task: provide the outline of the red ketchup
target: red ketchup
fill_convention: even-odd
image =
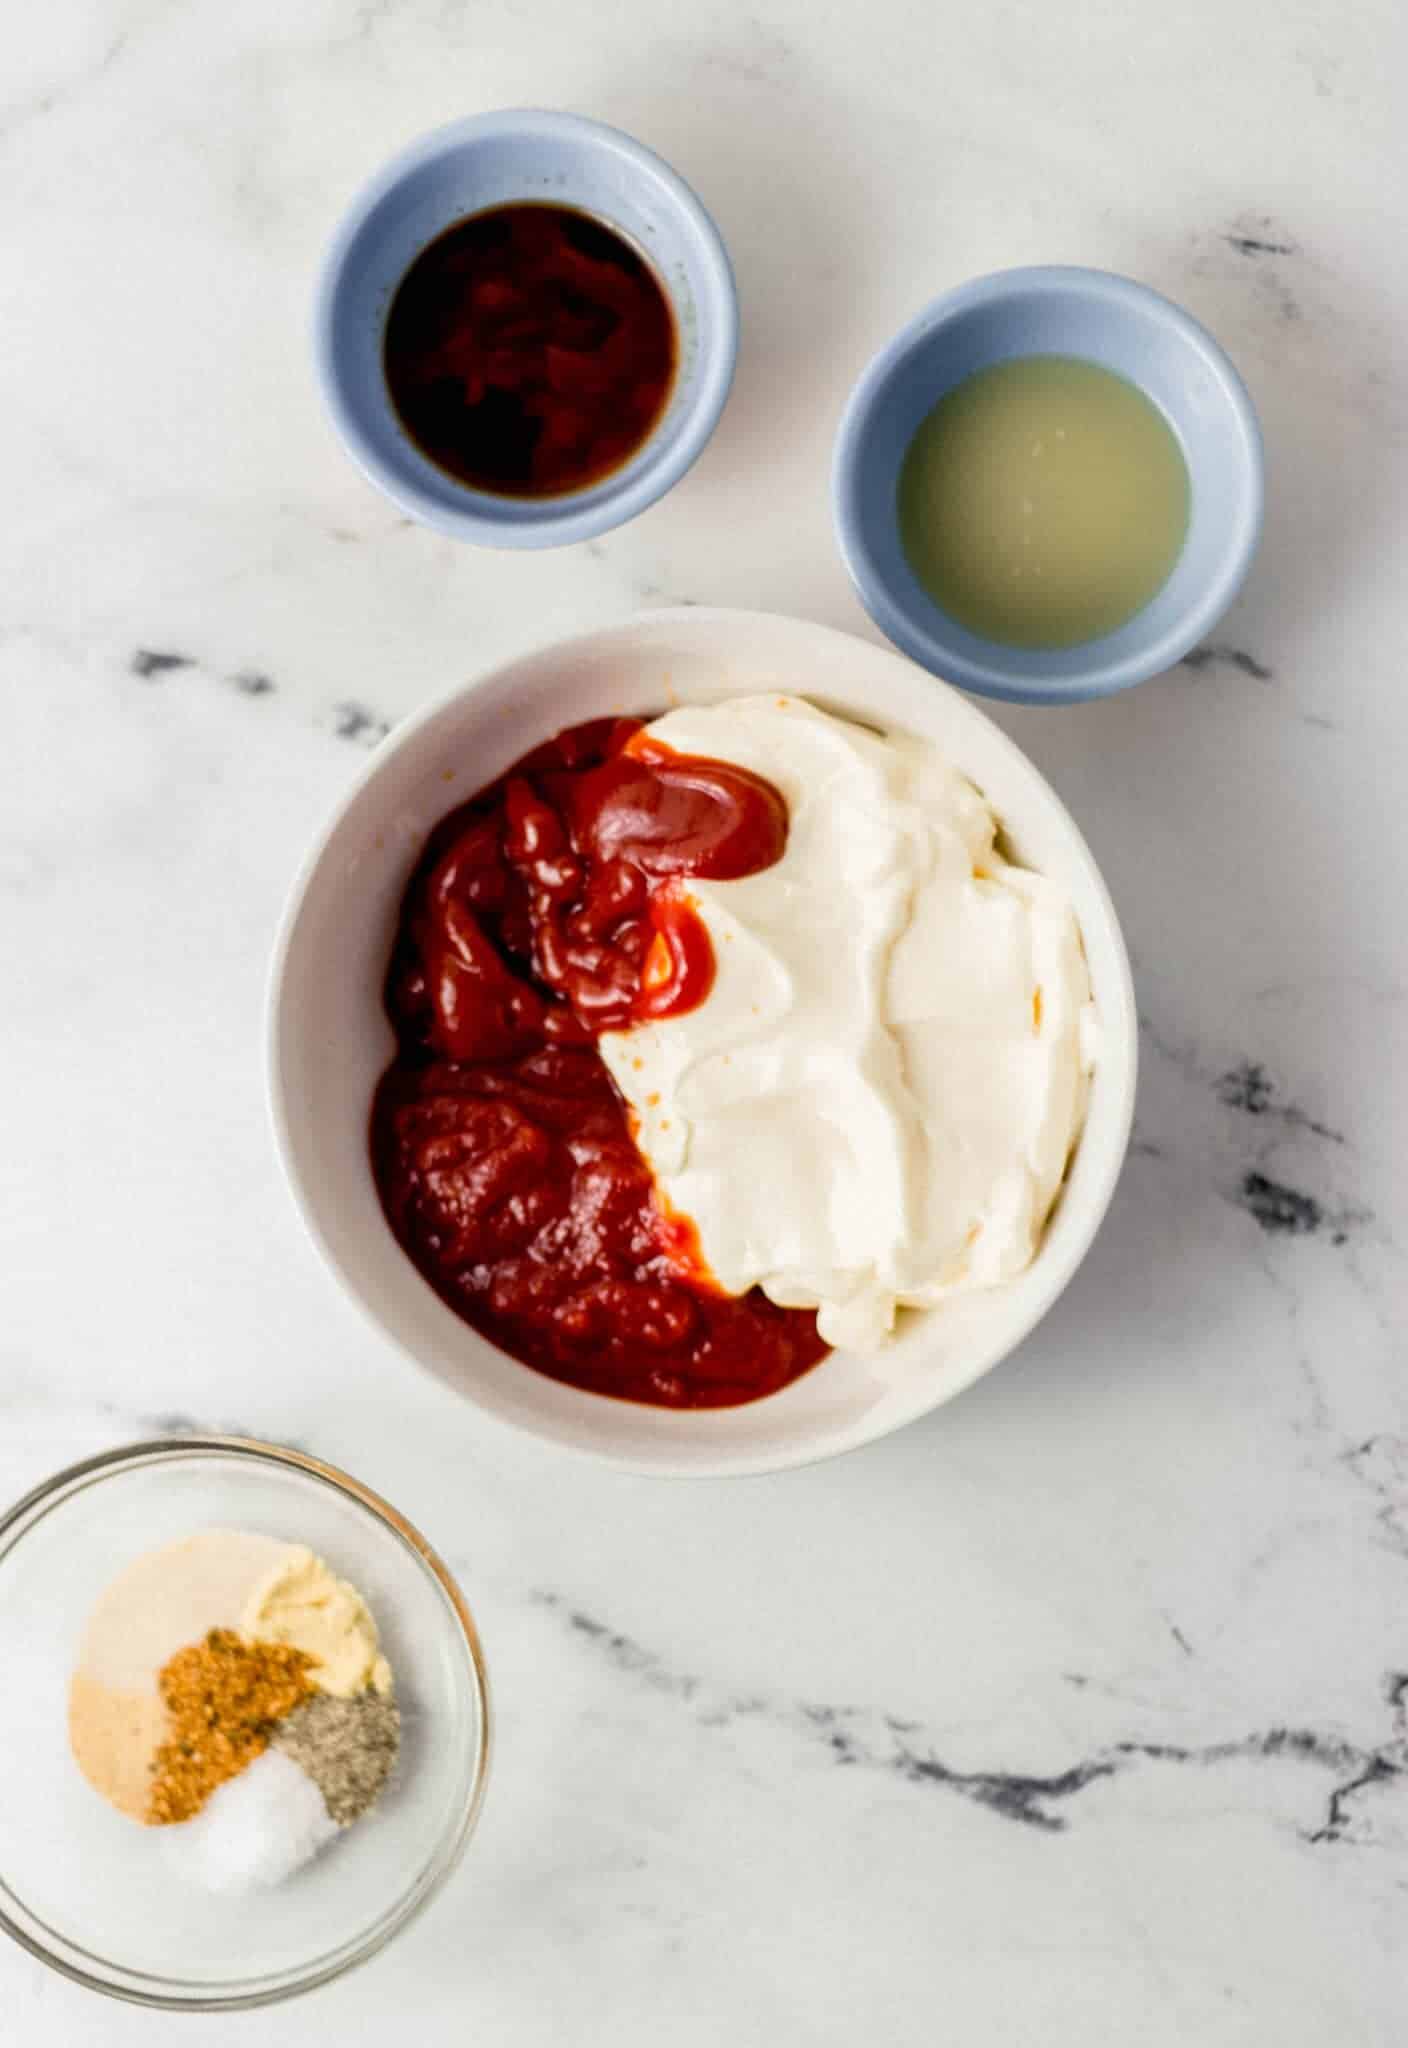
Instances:
[[[777,1308],[758,1291],[727,1297],[711,1279],[689,1220],[668,1213],[632,1137],[629,1113],[595,1047],[598,1033],[687,1012],[707,996],[714,974],[713,948],[688,892],[689,878],[735,879],[773,865],[787,844],[787,806],[772,784],[737,766],[676,753],[646,738],[638,720],[579,724],[540,747],[434,828],[404,899],[385,994],[398,1048],[374,1098],[370,1148],[381,1201],[398,1242],[449,1306],[504,1351],[553,1378],[594,1391],[671,1407],[716,1407],[751,1401],[787,1385],[826,1354],[812,1312]]]

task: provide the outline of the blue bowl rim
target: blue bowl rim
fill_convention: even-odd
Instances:
[[[1059,704],[1113,694],[1173,667],[1204,635],[1232,602],[1254,558],[1261,532],[1264,503],[1264,457],[1260,424],[1245,383],[1221,344],[1190,313],[1155,289],[1118,273],[1077,265],[1015,267],[970,279],[933,299],[872,357],[848,397],[838,429],[832,468],[833,517],[838,546],[857,595],[873,620],[900,650],[943,679],[982,696],[1014,703]],[[939,327],[976,306],[1033,294],[1075,291],[1121,309],[1134,306],[1153,311],[1205,360],[1217,379],[1240,431],[1247,501],[1235,542],[1198,602],[1158,638],[1118,659],[1099,659],[1100,638],[1087,643],[1095,656],[1088,669],[1045,682],[1031,674],[1016,676],[1003,658],[1012,651],[989,642],[990,656],[979,660],[949,648],[892,596],[889,585],[874,572],[856,493],[860,454],[876,400],[896,366]]]
[[[468,115],[427,131],[401,148],[362,184],[340,218],[325,253],[316,283],[313,313],[313,350],[319,389],[344,445],[367,479],[414,519],[451,537],[504,548],[535,548],[590,539],[639,515],[679,481],[706,447],[730,393],[737,358],[739,322],[735,277],[727,248],[714,220],[691,187],[661,156],[626,132],[592,117],[556,109],[521,107]],[[354,242],[374,209],[412,173],[465,148],[527,135],[548,141],[564,137],[609,148],[668,189],[692,229],[717,296],[718,333],[688,415],[666,451],[637,469],[625,465],[619,490],[608,475],[588,504],[571,494],[532,502],[543,507],[539,516],[523,518],[524,500],[501,500],[461,485],[464,508],[452,510],[422,490],[411,474],[387,467],[369,440],[333,369],[336,305],[341,281]],[[510,523],[500,508],[511,503],[520,516]]]

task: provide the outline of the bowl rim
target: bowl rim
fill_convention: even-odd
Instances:
[[[622,129],[583,114],[539,107],[515,107],[461,117],[414,137],[363,182],[338,219],[319,266],[313,299],[312,338],[315,373],[324,404],[343,446],[367,480],[410,517],[449,537],[492,547],[523,549],[562,545],[593,538],[633,519],[671,489],[691,469],[715,430],[731,389],[737,361],[739,328],[737,289],[731,259],[716,223],[692,187],[662,156]],[[385,463],[336,372],[337,304],[349,257],[361,231],[378,206],[408,178],[425,166],[509,137],[562,138],[611,152],[630,166],[632,175],[654,179],[667,190],[687,226],[709,278],[712,345],[701,350],[702,375],[690,407],[670,441],[651,456],[651,436],[624,466],[586,491],[529,502],[542,510],[523,517],[523,500],[502,498],[459,484],[464,506],[452,507],[425,490],[411,472]],[[517,519],[504,517],[508,506],[518,508]]]
[[[451,707],[474,696],[493,680],[554,653],[565,659],[640,628],[682,629],[691,633],[718,627],[799,630],[855,649],[858,656],[885,662],[922,690],[945,689],[957,716],[984,729],[991,741],[1041,787],[1087,877],[1110,947],[1114,1008],[1111,1064],[1120,1088],[1107,1115],[1108,1151],[1086,1225],[1022,1326],[994,1352],[955,1372],[936,1397],[904,1416],[879,1422],[865,1416],[834,1440],[794,1442],[747,1452],[726,1449],[704,1457],[662,1449],[647,1456],[597,1443],[508,1414],[461,1384],[452,1389],[479,1415],[528,1439],[625,1472],[661,1479],[743,1478],[802,1468],[862,1448],[946,1404],[1009,1356],[1043,1320],[1081,1266],[1114,1198],[1132,1130],[1138,1067],[1137,1006],[1127,946],[1107,883],[1077,823],[1040,769],[988,714],[960,692],[923,674],[893,649],[816,621],[740,608],[691,606],[647,610],[573,634],[531,643],[486,664],[476,675],[437,694],[404,720],[366,762],[326,816],[291,883],[270,959],[265,1006],[265,1080],[274,1143],[291,1199],[318,1257],[334,1283],[382,1343],[443,1386],[447,1380],[374,1306],[328,1241],[294,1140],[283,1066],[283,985],[305,898],[333,840],[369,785]],[[573,1389],[584,1403],[613,1398]]]
[[[848,395],[837,430],[830,478],[836,543],[858,598],[887,637],[921,666],[964,689],[999,701],[1039,705],[1087,701],[1132,687],[1172,668],[1212,627],[1234,599],[1255,557],[1263,525],[1265,486],[1264,446],[1258,415],[1243,378],[1223,346],[1189,311],[1156,289],[1121,273],[1080,265],[1017,266],[967,280],[930,300],[871,356]],[[1047,680],[1013,673],[1003,654],[1027,652],[984,641],[985,655],[973,657],[945,644],[895,596],[888,581],[876,572],[857,490],[861,454],[877,400],[897,366],[936,331],[975,307],[1026,297],[1074,294],[1123,312],[1136,308],[1152,314],[1201,357],[1216,379],[1236,428],[1246,501],[1232,543],[1195,604],[1159,636],[1119,658],[1097,657],[1079,672]],[[1082,644],[1094,651],[1109,634]]]
[[[444,1838],[405,1896],[365,1934],[305,1971],[289,1969],[241,1988],[216,1989],[213,1995],[155,1988],[166,1980],[91,1956],[89,1961],[121,1973],[115,1981],[72,1959],[88,1952],[54,1930],[18,1899],[0,1872],[0,1929],[38,1960],[83,1988],[148,2009],[197,2012],[246,2010],[280,2003],[330,1982],[375,1957],[427,1907],[460,1863],[483,1809],[493,1746],[493,1713],[486,1662],[475,1621],[452,1572],[418,1529],[381,1495],[340,1468],[303,1451],[255,1438],[204,1432],[198,1435],[146,1439],[98,1453],[69,1465],[31,1488],[0,1515],[0,1569],[32,1530],[78,1494],[121,1474],[149,1466],[220,1457],[283,1468],[325,1485],[367,1511],[435,1580],[457,1625],[466,1654],[477,1708],[478,1734],[471,1786],[454,1830]],[[38,1929],[69,1953],[47,1944]],[[23,1923],[14,1916],[13,1907],[25,1913]]]

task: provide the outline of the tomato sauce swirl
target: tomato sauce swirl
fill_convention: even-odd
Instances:
[[[381,1203],[399,1243],[447,1305],[507,1353],[553,1378],[593,1391],[670,1407],[720,1407],[757,1399],[786,1385],[826,1354],[812,1312],[777,1308],[758,1291],[730,1298],[712,1280],[691,1223],[667,1210],[633,1138],[628,1112],[596,1047],[599,1034],[681,1014],[705,1000],[715,975],[712,944],[689,891],[690,879],[737,879],[773,865],[787,845],[787,806],[774,785],[736,765],[676,753],[651,739],[638,720],[606,719],[571,727],[535,750],[435,827],[405,893],[384,995],[398,1047],[373,1102],[370,1151]]]

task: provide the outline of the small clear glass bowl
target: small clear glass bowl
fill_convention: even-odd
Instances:
[[[489,1753],[490,1717],[485,1667],[474,1624],[450,1573],[417,1532],[384,1501],[343,1473],[301,1453],[257,1442],[215,1437],[140,1444],[73,1465],[27,1495],[0,1520],[0,1652],[6,1683],[0,1690],[0,1925],[30,1952],[89,1988],[155,2008],[217,2010],[257,2006],[307,1991],[371,1957],[417,1914],[451,1874],[465,1847],[482,1804]],[[68,1750],[67,1691],[81,1633],[99,1593],[136,1556],[208,1526],[237,1527],[308,1545],[362,1590],[378,1623],[402,1708],[402,1750],[394,1778],[375,1808],[283,1886],[241,1897],[214,1897],[178,1880],[160,1850],[160,1829],[141,1827],[109,1807],[86,1782]]]

